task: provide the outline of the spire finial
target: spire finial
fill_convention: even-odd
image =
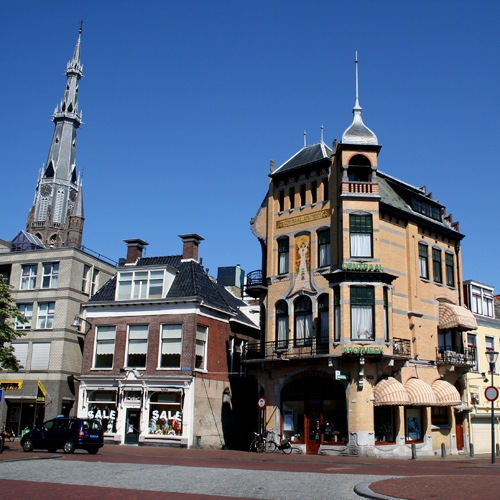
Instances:
[[[356,50],[355,55],[355,65],[356,83],[356,87],[355,104],[355,108],[361,108],[359,104],[359,83],[358,64],[358,54]]]
[[[307,143],[306,135],[307,135],[306,131],[304,130],[303,134],[304,138],[304,147],[306,147]]]
[[[325,126],[321,125],[321,142],[324,142],[324,127]]]
[[[83,17],[80,22],[79,34],[81,34],[83,30],[83,26],[84,22]]]

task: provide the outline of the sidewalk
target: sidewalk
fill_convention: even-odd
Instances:
[[[356,488],[357,493],[368,498],[387,499],[394,498],[412,500],[495,500],[500,497],[500,458],[497,464],[492,465],[490,455],[483,455],[473,458],[466,456],[450,456],[445,459],[438,457],[420,458],[416,460],[402,459],[385,459],[365,457],[340,457],[296,454],[286,455],[279,453],[268,455],[229,450],[183,449],[156,447],[117,445],[105,445],[96,457],[78,449],[72,456],[61,453],[52,454],[45,451],[23,452],[18,441],[9,444],[0,456],[0,461],[54,459],[94,461],[104,462],[143,463],[237,469],[285,471],[299,473],[317,472],[328,474],[353,474],[391,476],[396,477],[375,482],[358,484]],[[332,499],[336,498],[333,491]]]

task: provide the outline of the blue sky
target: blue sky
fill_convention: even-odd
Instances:
[[[85,76],[80,85],[80,106],[85,124],[78,130],[77,169],[84,167],[85,218],[84,245],[115,260],[127,253],[123,238],[141,238],[149,242],[148,256],[177,254],[181,252],[180,234],[195,232],[206,238],[199,248],[204,265],[215,275],[217,267],[240,264],[246,272],[261,268],[260,247],[248,225],[266,194],[270,159],[280,165],[302,147],[305,129],[308,145],[319,141],[321,125],[328,145],[351,124],[355,90],[354,53],[359,53],[360,99],[365,124],[376,133],[382,147],[378,168],[415,186],[426,186],[460,225],[463,234],[463,277],[500,287],[500,270],[493,255],[500,242],[497,220],[500,174],[496,152],[500,131],[500,3],[491,1],[328,1],[192,0],[174,1],[6,0],[0,4],[0,33],[2,76],[0,99],[0,135],[2,139],[2,184],[0,238],[10,240],[24,226],[33,199],[38,170],[46,160],[53,131],[52,112],[64,93],[66,62],[72,57],[80,21],[84,17],[81,57]]]

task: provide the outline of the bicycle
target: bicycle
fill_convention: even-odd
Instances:
[[[261,434],[254,432],[254,437],[251,443],[249,448],[249,452],[255,451],[258,453],[263,453],[266,445],[265,440]]]
[[[16,437],[15,433],[12,428],[6,427],[5,428],[4,432],[5,436],[5,441],[14,442]]]
[[[281,434],[279,434],[280,442],[278,443],[271,439],[266,441],[265,446],[265,453],[274,453],[277,449],[281,451],[285,454],[292,454],[292,447],[289,439]]]

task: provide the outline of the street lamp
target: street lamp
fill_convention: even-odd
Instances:
[[[84,318],[81,317],[77,315],[75,315],[73,322],[71,326],[79,329],[82,323],[80,322],[85,322],[88,326],[86,331],[84,332],[78,332],[84,335],[88,334],[88,333],[92,327],[92,324]]]
[[[494,403],[497,398],[493,397],[491,400],[491,463],[494,464],[495,462],[495,431],[494,424],[495,426],[494,417]],[[485,354],[487,359],[490,366],[491,378],[491,386],[494,387],[494,374],[496,362],[499,354],[497,351],[491,350],[487,350]],[[496,392],[496,396],[498,397],[498,392]]]

